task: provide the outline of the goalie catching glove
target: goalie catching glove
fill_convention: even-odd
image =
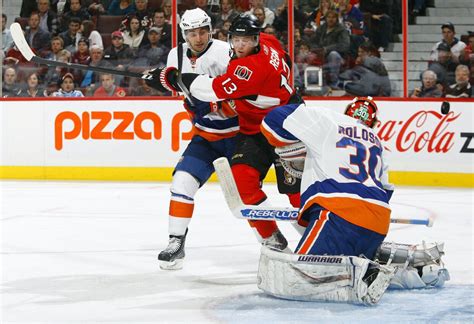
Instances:
[[[163,68],[156,68],[149,71],[148,74],[143,76],[147,85],[161,92],[172,91],[181,91],[178,85],[178,70],[174,67],[167,67]]]
[[[291,175],[297,178],[302,178],[304,167],[304,163],[306,155],[306,146],[300,141],[284,146],[274,148],[276,153],[280,157],[280,161],[284,169]]]

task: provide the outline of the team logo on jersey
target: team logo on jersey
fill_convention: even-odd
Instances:
[[[285,170],[284,173],[284,183],[291,186],[296,184],[297,179],[290,174]]]
[[[234,72],[234,75],[238,78],[242,80],[249,81],[250,78],[253,72],[253,71],[248,68],[248,67],[238,65]]]

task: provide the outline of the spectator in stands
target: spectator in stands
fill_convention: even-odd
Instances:
[[[264,34],[265,33],[271,35],[273,35],[278,38],[278,35],[276,29],[272,26],[268,26],[263,29]],[[224,32],[228,33],[228,29],[226,30],[227,29],[222,29],[222,31],[226,31]]]
[[[73,55],[71,61],[73,64],[89,65],[91,60],[89,50],[89,42],[87,38],[81,38],[78,42],[78,46],[77,50]],[[83,79],[84,75],[86,72],[82,70],[74,69],[73,71],[74,79],[76,84],[81,84]]]
[[[193,8],[199,8],[206,12],[211,19],[211,22],[212,26],[215,26],[216,24],[218,14],[213,12],[212,7],[208,1],[209,0],[193,0],[194,6]]]
[[[8,51],[13,45],[13,41],[10,30],[7,27],[6,29],[7,17],[6,15],[2,13],[2,50],[5,55]]]
[[[164,11],[162,9],[158,9],[154,11],[153,20],[153,27],[157,27],[160,32],[160,42],[164,45],[169,48],[171,48],[171,26],[166,20]]]
[[[56,61],[58,60],[58,53],[62,50],[64,49],[64,41],[60,36],[56,36],[51,39],[51,50],[45,57],[46,59]]]
[[[113,0],[108,8],[108,15],[120,16],[124,16],[135,12],[136,8],[132,0]]]
[[[100,75],[101,82],[101,86],[95,91],[93,96],[96,97],[122,97],[126,96],[126,93],[124,89],[120,87],[115,84],[115,79],[114,75],[105,73],[104,73]]]
[[[71,52],[75,52],[76,50],[76,46],[77,42],[81,37],[80,30],[81,26],[81,22],[79,18],[75,17],[71,17],[69,20],[68,29],[65,31],[59,34],[59,36],[63,39],[64,43],[64,48]]]
[[[7,67],[4,72],[3,76],[2,91],[2,96],[5,97],[14,97],[18,96],[21,91],[21,87],[17,83],[17,73],[15,69],[11,67]]]
[[[37,5],[37,1],[35,0],[22,0],[22,2],[20,12],[20,17],[26,18],[30,17],[31,13],[38,10]]]
[[[272,25],[275,19],[275,13],[267,7],[265,5],[265,0],[249,0],[250,8],[250,10],[246,12],[249,13],[254,14],[254,12],[255,8],[259,7],[263,8],[265,13],[265,17],[264,26],[271,25]]]
[[[161,8],[164,13],[166,23],[170,24],[171,23],[172,5],[172,0],[163,0],[161,6]]]
[[[136,12],[128,15],[127,14],[127,18],[124,23],[125,26],[129,25],[129,20],[133,17],[134,17],[138,18],[140,25],[142,29],[147,30],[152,25],[152,21],[149,10],[148,9],[148,0],[135,0]]]
[[[136,86],[131,87],[131,96],[165,96],[168,95],[150,87],[146,84],[145,80],[141,79],[135,79],[136,81]]]
[[[436,43],[433,47],[431,53],[431,61],[438,61],[438,46],[442,43],[446,44],[449,48],[452,54],[452,59],[455,63],[459,63],[459,57],[462,51],[466,46],[466,44],[455,37],[455,28],[452,23],[448,22],[441,26],[442,32],[442,40]]]
[[[379,52],[382,52],[388,47],[389,43],[392,39],[393,22],[392,17],[389,16],[392,10],[393,1],[377,0],[365,0],[360,3],[360,11],[370,13],[370,18],[368,34],[369,38],[376,47],[378,48]]]
[[[468,42],[467,46],[462,50],[459,59],[460,57],[460,63],[473,67],[474,65],[474,32],[470,31],[469,30]]]
[[[254,8],[253,9],[253,13],[257,19],[260,25],[260,28],[264,28],[268,25],[265,25],[265,12],[263,7],[256,7]]]
[[[72,63],[84,65],[89,65],[90,63],[89,43],[88,39],[83,37],[78,42],[78,46],[77,50],[73,55],[71,61]]]
[[[448,85],[455,83],[455,70],[458,64],[453,60],[453,55],[448,44],[440,43],[437,48],[437,52],[438,56],[436,61],[430,63],[428,68],[436,73],[437,77],[437,81],[445,91]]]
[[[79,90],[75,90],[74,78],[72,74],[71,73],[67,73],[63,76],[62,76],[58,83],[60,87],[61,88],[57,91],[52,93],[52,97],[68,97],[66,98],[75,97],[84,97],[83,93]]]
[[[109,7],[111,0],[83,0],[83,4],[85,8],[87,8],[88,11],[91,16],[95,16],[102,15],[107,13],[107,8]]]
[[[234,0],[220,0],[220,10],[217,16],[216,17],[216,23],[215,28],[220,28],[223,24],[225,20],[233,21],[232,20],[240,13],[235,9],[235,5]]]
[[[92,95],[100,81],[100,75],[96,72],[89,70],[84,73],[82,81],[80,85],[81,88],[86,88],[86,96]],[[103,59],[104,55],[104,49],[96,45],[90,45],[89,50],[91,60],[89,65],[92,66],[107,67],[111,67],[112,65]]]
[[[58,18],[56,13],[50,9],[50,0],[38,0],[38,10],[40,17],[40,28],[50,33],[54,36],[58,34],[59,30],[59,23]]]
[[[343,57],[349,50],[350,43],[349,32],[338,22],[338,14],[333,10],[329,10],[326,15],[326,23],[316,30],[314,36],[310,38],[311,49],[317,53],[319,57],[324,58],[325,62],[323,67],[327,77],[326,84],[332,88],[337,88],[338,78],[340,68],[344,61]]]
[[[87,38],[89,43],[89,46],[93,46],[95,45],[103,49],[103,42],[102,37],[99,32],[95,29],[95,25],[93,21],[88,20],[84,20],[81,24],[80,35],[81,33],[81,38]]]
[[[351,35],[355,35],[362,36],[364,32],[363,31],[363,16],[361,11],[356,7],[350,4],[350,0],[344,0],[339,3],[338,14],[339,12],[339,20],[342,25],[346,28]]]
[[[160,31],[157,27],[153,27],[149,29],[148,35],[149,44],[145,45],[139,50],[138,57],[139,66],[149,67],[150,66],[161,68],[166,66],[166,61],[170,48],[161,43],[160,38]]]
[[[222,41],[227,42],[228,38],[228,32],[225,30],[221,30],[221,29],[217,31],[216,36],[215,38]]]
[[[55,83],[59,85],[58,82],[66,73],[70,73],[71,72],[69,68],[65,67],[59,67],[59,66],[54,68],[52,67],[48,69],[46,74],[44,78],[44,81],[46,84],[51,83]],[[68,50],[64,49],[60,51],[59,51],[57,55],[57,60],[58,62],[69,63],[71,62],[71,54]]]
[[[81,4],[80,0],[70,0],[70,9],[69,11],[64,13],[61,20],[61,29],[65,31],[68,27],[71,20],[71,19],[76,18],[79,20],[79,25],[80,25],[82,21],[91,19],[91,17],[86,8],[82,7]]]
[[[365,58],[369,56],[374,56],[380,58],[380,54],[377,49],[370,41],[367,41],[363,43],[358,47],[357,56],[357,57],[354,64],[358,65],[362,64]]]
[[[288,17],[287,0],[284,0],[280,6],[278,6],[275,12],[275,17],[273,25],[278,32],[283,34],[287,32],[288,26]],[[295,29],[298,28],[302,31],[307,19],[304,12],[300,10],[298,6],[294,5],[293,11],[294,23]]]
[[[446,98],[469,98],[473,97],[473,90],[471,85],[469,81],[470,79],[470,72],[469,68],[465,65],[458,65],[455,71],[455,83],[446,88]]]
[[[318,27],[325,23],[326,15],[328,11],[334,9],[333,4],[331,0],[321,0],[319,5],[314,11],[310,13],[309,17],[308,17],[305,29],[305,33],[308,34],[317,30]]]
[[[379,96],[388,97],[391,93],[391,86],[387,71],[381,60],[374,56],[368,56],[363,61],[361,65],[358,65],[351,69],[341,73],[340,78],[341,80],[350,81],[344,84],[344,89],[350,96]]]
[[[442,97],[442,92],[437,85],[437,78],[436,73],[430,70],[426,70],[421,74],[422,80],[422,87],[414,89],[410,96],[412,98],[429,98],[427,97],[437,98]]]
[[[50,48],[50,33],[42,30],[39,26],[40,21],[40,17],[37,12],[33,12],[30,16],[28,20],[28,27],[25,34],[25,37],[28,44],[38,55],[42,56],[46,55]]]
[[[148,41],[147,37],[145,37],[145,29],[141,24],[139,18],[135,16],[131,16],[128,21],[129,23],[126,29],[123,33],[124,44],[128,45],[132,49],[134,53],[138,53],[138,49],[146,44]]]
[[[414,17],[419,16],[423,11],[424,13],[425,7],[425,0],[414,0],[413,3],[413,7],[412,12],[411,12]]]
[[[119,69],[124,69],[131,61],[134,57],[133,51],[128,45],[124,44],[123,36],[121,32],[117,30],[111,34],[112,42],[111,46],[106,49],[104,55],[104,59],[108,61],[111,64]]]
[[[26,78],[26,86],[22,89],[18,95],[20,97],[28,97],[32,98],[39,97],[46,97],[47,93],[45,89],[44,89],[40,86],[39,81],[38,74],[35,72],[31,72],[33,73],[28,74]]]

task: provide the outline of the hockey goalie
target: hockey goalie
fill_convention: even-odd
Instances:
[[[393,288],[419,288],[443,286],[449,275],[442,262],[443,244],[433,244],[407,245],[383,242],[388,231],[391,211],[389,203],[394,187],[388,182],[388,166],[385,155],[385,151],[373,129],[376,124],[378,108],[372,98],[356,98],[347,106],[344,115],[329,109],[308,107],[303,104],[286,105],[275,109],[267,115],[262,124],[261,128],[268,141],[274,146],[288,172],[297,176],[302,176],[300,213],[298,223],[305,228],[294,254],[286,254],[263,246],[258,270],[258,287],[268,294],[287,299],[344,302],[371,305],[376,304],[389,286]]]

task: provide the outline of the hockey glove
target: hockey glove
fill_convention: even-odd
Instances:
[[[219,109],[220,105],[220,103],[216,102],[207,102],[201,101],[193,97],[192,100],[193,100],[193,104],[190,103],[188,99],[185,99],[184,105],[186,109],[194,114],[195,116],[200,117],[206,115],[211,112],[215,112]]]
[[[275,152],[277,153],[280,158],[280,161],[284,169],[291,175],[297,178],[302,178],[304,168],[304,164],[306,155],[306,146],[300,141],[284,146],[275,148]]]
[[[157,68],[149,71],[149,75],[145,76],[144,78],[147,85],[161,92],[172,91],[181,91],[177,83],[178,77],[178,70],[174,67],[166,67],[161,69]]]

